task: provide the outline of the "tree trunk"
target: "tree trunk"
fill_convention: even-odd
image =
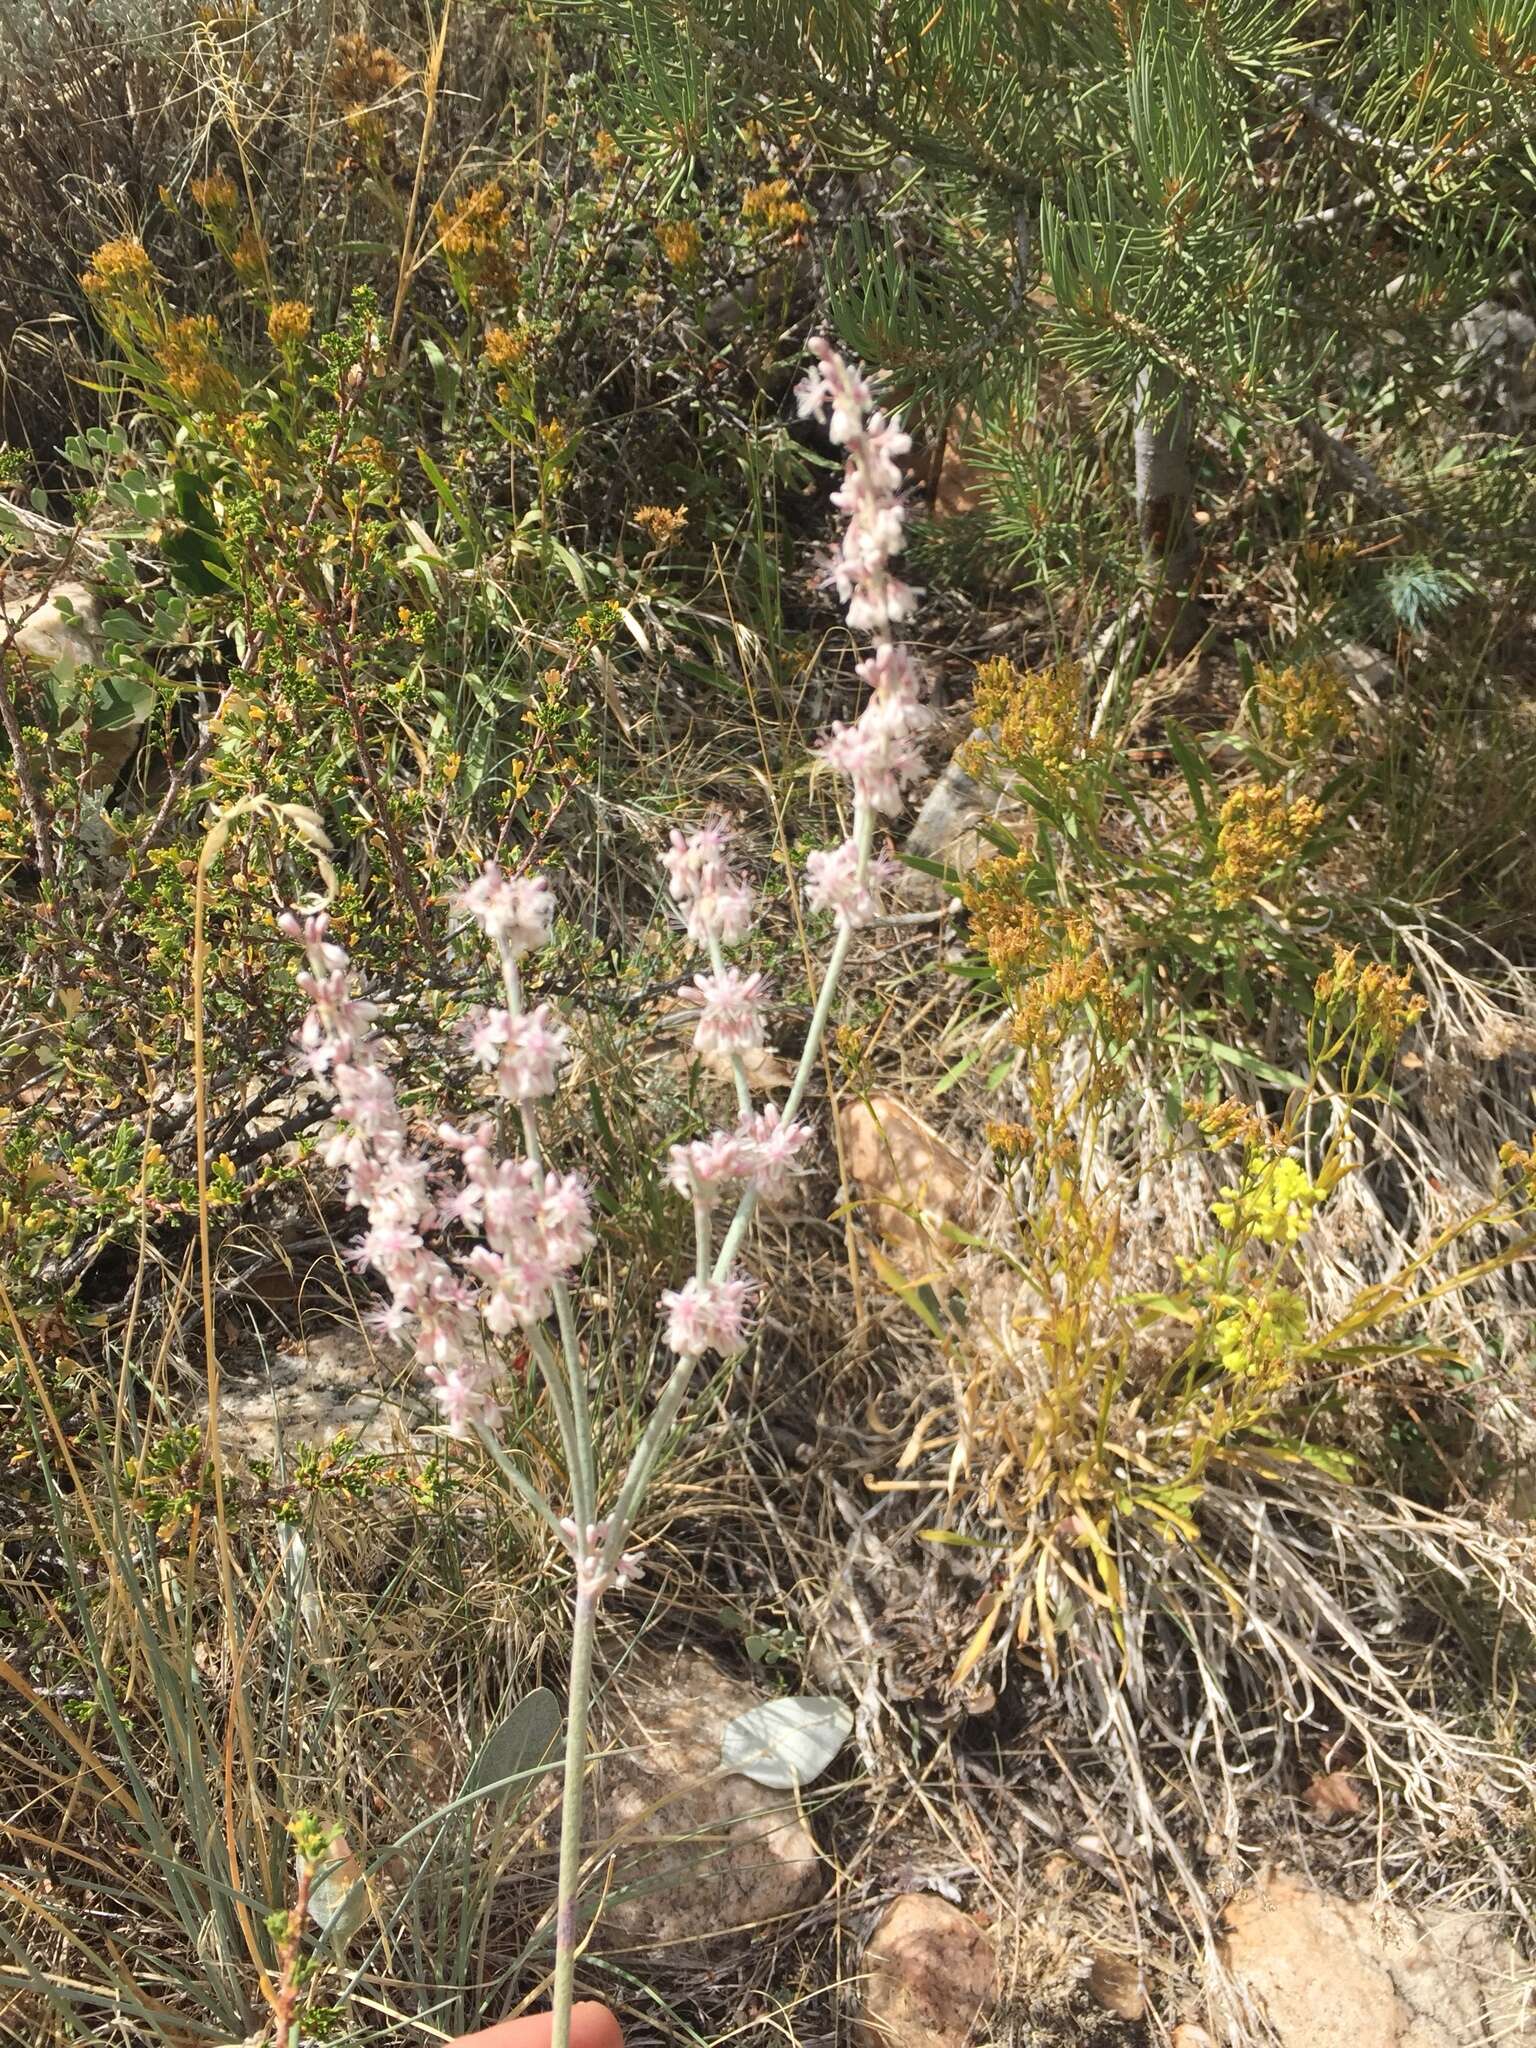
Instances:
[[[1192,517],[1193,490],[1190,464],[1193,406],[1189,390],[1161,366],[1144,368],[1137,377],[1134,405],[1136,504],[1150,622],[1157,636],[1182,652],[1199,632],[1189,592],[1197,555]]]

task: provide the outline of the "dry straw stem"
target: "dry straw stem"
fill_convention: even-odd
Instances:
[[[392,360],[395,353],[411,278],[422,259],[420,249],[412,246],[427,169],[430,140],[435,119],[439,86],[453,12],[453,0],[444,0],[423,79],[425,105],[420,142],[401,237],[401,248],[385,359]]]

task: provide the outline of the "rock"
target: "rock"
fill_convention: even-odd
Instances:
[[[704,1655],[692,1652],[672,1659],[627,1664],[618,1702],[621,1718],[605,1730],[608,1750],[595,1775],[593,1839],[612,1843],[612,1866],[600,1929],[601,1945],[672,1948],[754,1928],[806,1907],[823,1889],[823,1868],[816,1844],[790,1795],[766,1791],[740,1775],[720,1773],[722,1732],[734,1717],[761,1702],[763,1695],[730,1677]]]
[[[910,1893],[897,1898],[886,1911],[867,1944],[862,1961],[863,1991],[856,2038],[862,2048],[963,2048],[978,2036],[977,2022],[997,1995],[997,1964],[991,1937],[960,1909],[931,1893]]]
[[[1128,2022],[1139,2021],[1145,2014],[1146,2002],[1140,1969],[1134,1961],[1109,1951],[1094,1952],[1088,1983],[1089,1994],[1102,2009]]]
[[[1279,1872],[1230,1904],[1224,1917],[1224,1956],[1239,1987],[1252,1998],[1282,2048],[1471,2048],[1471,2044],[1498,2042],[1501,2048],[1534,2048],[1536,2015],[1531,2008],[1532,1978],[1513,1946],[1484,1915],[1454,1909],[1347,1901],[1318,1892],[1300,1878]]]
[[[325,1444],[344,1432],[359,1449],[379,1453],[404,1448],[429,1415],[413,1363],[398,1346],[372,1342],[361,1328],[341,1326],[312,1336],[299,1346],[273,1354],[259,1378],[230,1371],[220,1385],[220,1443],[225,1456],[272,1460],[280,1446],[290,1457],[300,1443]]]
[[[14,621],[19,620],[11,652],[51,671],[59,683],[72,684],[81,670],[103,662],[105,647],[99,598],[89,585],[64,579],[51,587],[44,602],[38,604],[38,592],[10,598],[0,605],[0,633]],[[93,733],[91,758],[85,776],[86,792],[104,796],[109,793],[121,770],[138,746],[142,720]]]
[[[893,1251],[905,1255],[908,1266],[946,1258],[942,1229],[945,1223],[974,1227],[977,1172],[916,1114],[890,1095],[878,1095],[844,1104],[838,1115],[844,1168],[864,1228]]]
[[[12,646],[14,652],[51,668],[63,680],[72,680],[79,670],[101,660],[103,649],[99,605],[95,593],[83,583],[63,580],[50,589],[44,602],[38,604],[38,592],[8,599],[0,608],[5,625],[20,619]]]
[[[1032,814],[1027,805],[1004,789],[985,786],[962,767],[958,748],[924,799],[903,843],[903,853],[940,865],[962,880],[999,849],[983,827],[994,823],[1024,842],[1032,831]],[[903,899],[917,905],[944,901],[946,886],[914,869],[902,877],[900,888]]]

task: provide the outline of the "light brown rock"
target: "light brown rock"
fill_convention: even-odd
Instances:
[[[617,1711],[603,1728],[606,1753],[596,1775],[593,1839],[612,1846],[600,1935],[602,1946],[672,1947],[738,1934],[803,1908],[819,1895],[825,1882],[820,1854],[791,1794],[766,1790],[740,1775],[720,1773],[721,1738],[728,1722],[764,1697],[696,1652],[669,1659],[631,1662],[613,1693]]]
[[[40,592],[7,598],[0,606],[0,640],[14,626],[10,655],[50,671],[61,684],[72,684],[83,669],[102,662],[105,648],[99,597],[88,585],[71,579],[53,584],[40,603]],[[123,766],[138,745],[142,723],[130,722],[109,731],[97,730],[92,734],[92,752],[85,776],[86,790],[106,794]]]
[[[1470,1911],[1350,1902],[1318,1892],[1296,1876],[1276,1874],[1229,1906],[1224,1921],[1226,1959],[1239,1986],[1252,1998],[1282,2048],[1482,2048],[1534,2048],[1536,2016],[1531,1973],[1491,1920]]]
[[[1146,2004],[1140,1969],[1134,1961],[1109,1951],[1097,1951],[1094,1955],[1088,1981],[1088,1992],[1102,2009],[1127,2022],[1139,2021],[1144,2015]]]
[[[861,1968],[863,1980],[861,2011],[856,2036],[861,2048],[963,2048],[980,2034],[979,2024],[997,1994],[997,1967],[992,1938],[960,1909],[932,1893],[912,1893],[897,1898],[886,1911],[866,1947]]]
[[[405,1448],[414,1430],[431,1419],[412,1362],[398,1346],[372,1342],[361,1328],[342,1326],[313,1335],[297,1347],[277,1352],[251,1372],[229,1371],[220,1386],[220,1447],[224,1456],[273,1460],[280,1447],[291,1456],[300,1444],[325,1445],[344,1432],[359,1449],[380,1453]]]
[[[975,1217],[976,1171],[927,1124],[893,1096],[879,1095],[846,1103],[838,1114],[844,1167],[862,1227],[897,1257],[910,1276],[949,1257],[942,1230],[946,1222],[968,1227]]]

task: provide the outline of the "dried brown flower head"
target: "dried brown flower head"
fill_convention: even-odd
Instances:
[[[646,535],[653,549],[660,551],[671,547],[680,539],[687,526],[688,514],[685,507],[667,508],[657,505],[644,505],[637,509],[632,518],[633,525]]]
[[[412,73],[388,47],[371,44],[364,34],[345,34],[336,38],[327,83],[333,101],[343,109],[367,107],[396,91],[408,81]]]

